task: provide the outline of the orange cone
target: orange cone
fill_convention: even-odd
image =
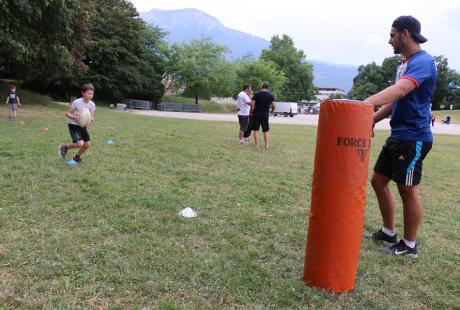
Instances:
[[[368,169],[373,111],[373,105],[364,102],[345,100],[328,100],[321,103],[319,118],[314,166],[310,215],[308,230],[304,272],[304,282],[309,286],[325,289],[335,293],[350,291],[354,288],[355,279],[358,263],[364,216],[368,175]]]

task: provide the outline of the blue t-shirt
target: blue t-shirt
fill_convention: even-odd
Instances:
[[[430,126],[431,118],[431,101],[434,90],[437,77],[436,67],[434,58],[424,51],[420,50],[404,61],[398,68],[396,77],[396,81],[403,79],[408,79],[416,85],[415,89],[404,97],[394,102],[392,110],[392,114],[390,123],[391,127],[391,137],[397,139],[415,141],[432,141],[432,135]]]

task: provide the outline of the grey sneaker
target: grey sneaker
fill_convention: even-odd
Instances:
[[[381,230],[378,231],[373,233],[369,235],[368,239],[375,241],[383,241],[388,243],[393,244],[397,243],[397,234],[393,235],[395,236],[390,236],[385,233]]]
[[[66,156],[67,152],[67,147],[64,145],[59,145],[58,149],[58,153],[59,157],[61,157],[63,160]]]

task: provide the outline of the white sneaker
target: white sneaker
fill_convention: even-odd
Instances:
[[[244,139],[240,139],[242,140],[239,140],[239,144],[245,144],[245,140]]]

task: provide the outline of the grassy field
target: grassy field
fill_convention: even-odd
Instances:
[[[201,107],[201,112],[208,113],[231,113],[236,114],[236,104],[220,104],[207,100],[199,99],[199,103]],[[162,99],[163,102],[169,102],[187,104],[195,104],[195,99],[177,96],[164,96]]]
[[[73,309],[77,308],[144,309],[457,309],[460,304],[460,213],[458,209],[460,202],[460,140],[458,136],[437,136],[434,147],[424,165],[423,196],[426,211],[419,239],[419,256],[416,260],[382,256],[374,243],[363,240],[355,288],[352,292],[336,295],[306,287],[302,279],[316,133],[316,127],[272,125],[272,149],[268,152],[236,144],[237,124],[166,119],[120,113],[99,107],[96,119],[90,130],[93,145],[80,166],[70,167],[57,157],[57,145],[69,140],[64,115],[65,107],[23,106],[16,122],[5,119],[6,107],[2,104],[0,124],[0,309]],[[380,228],[380,216],[374,194],[369,187],[364,229],[371,231]],[[371,161],[372,166],[386,136],[386,132],[377,132],[372,148]],[[198,218],[188,219],[178,216],[178,211],[191,206],[198,214]],[[397,229],[402,230],[402,211],[399,203]],[[114,145],[105,145],[107,139],[113,139]]]
[[[456,124],[460,124],[460,110],[441,110],[437,111],[433,111],[433,113],[436,117],[436,123],[441,123],[441,120],[446,119],[444,118],[448,115],[452,116],[451,123]]]

